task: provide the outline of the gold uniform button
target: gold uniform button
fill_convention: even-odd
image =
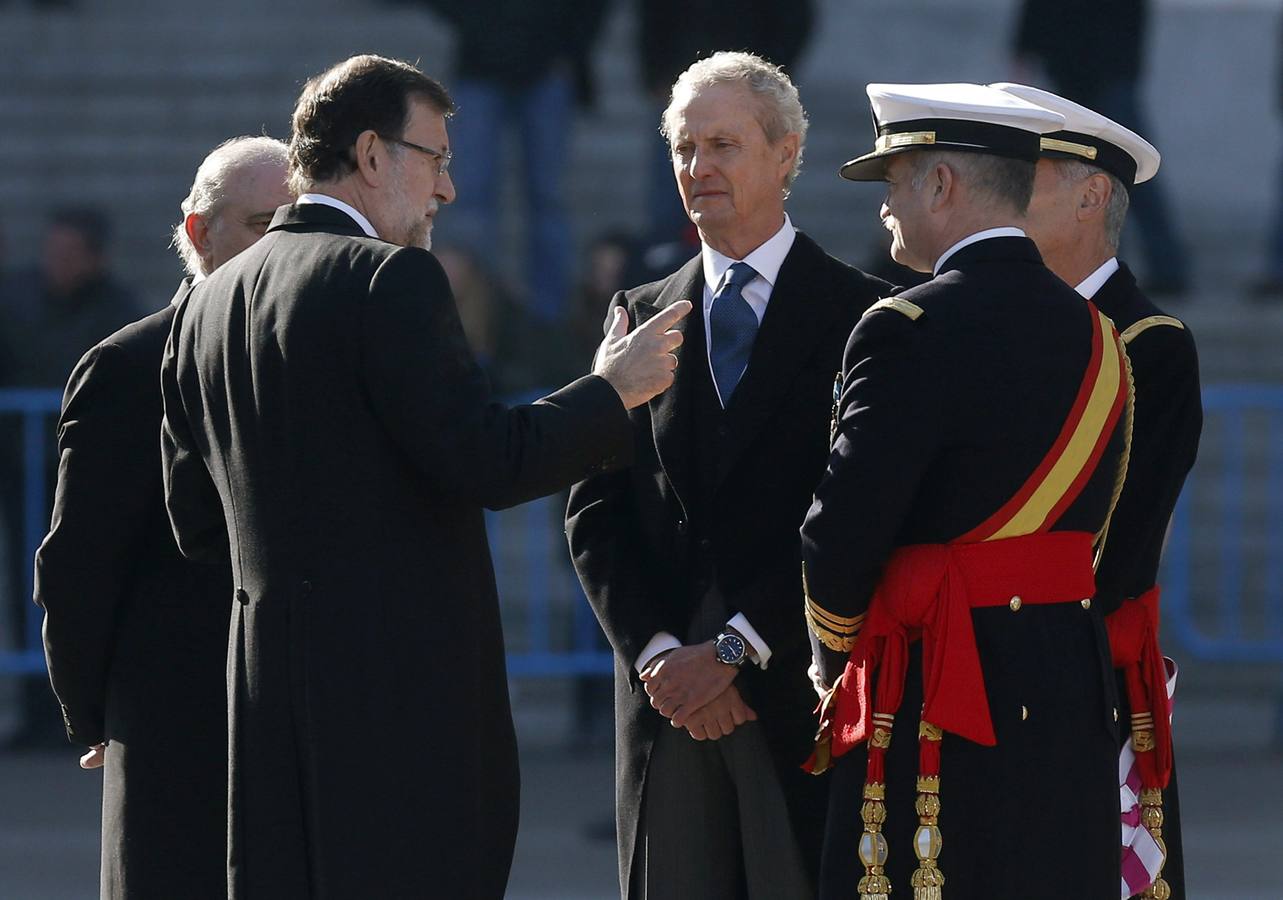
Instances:
[[[1119,718],[1119,712],[1116,706],[1113,710],[1113,718],[1116,723]]]
[[[1091,608],[1091,598],[1084,598],[1080,602],[1083,609],[1088,610]]]
[[[1023,602],[1020,596],[1016,595],[1011,598],[1009,602],[1009,606],[1012,612],[1018,611],[1021,607]]]
[[[1022,721],[1027,720],[1028,718],[1028,708],[1022,705],[1021,708],[1021,717]]]

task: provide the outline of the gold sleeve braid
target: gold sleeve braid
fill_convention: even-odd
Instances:
[[[805,614],[807,623],[811,630],[824,645],[835,651],[848,652],[853,648],[865,618],[865,614],[848,617],[838,615],[823,608],[811,597],[806,577],[805,564],[803,564],[803,583],[805,599]]]

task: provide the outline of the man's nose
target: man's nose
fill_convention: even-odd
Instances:
[[[456,191],[450,173],[447,171],[438,176],[435,186],[435,194],[441,204],[446,204],[452,203],[456,197]]]

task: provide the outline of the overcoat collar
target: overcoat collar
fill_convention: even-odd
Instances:
[[[653,437],[660,462],[668,479],[684,508],[690,510],[691,492],[691,460],[686,440],[693,415],[695,382],[693,368],[707,362],[700,346],[705,341],[702,311],[703,274],[701,257],[697,255],[669,278],[652,305],[641,301],[635,302],[636,327],[640,326],[659,311],[681,300],[687,300],[693,304],[693,310],[676,325],[675,329],[683,334],[683,345],[677,352],[679,363],[674,383],[670,388],[649,401]]]
[[[333,207],[316,203],[309,203],[297,205],[288,205],[278,208],[268,228],[268,232],[280,230],[296,232],[318,232],[365,237],[365,233],[358,223],[342,211]]]

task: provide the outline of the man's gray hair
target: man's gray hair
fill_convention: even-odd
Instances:
[[[1106,207],[1104,223],[1106,241],[1115,252],[1119,246],[1130,202],[1129,192],[1118,177],[1100,168],[1079,160],[1067,159],[1052,159],[1057,174],[1062,181],[1071,182],[1082,181],[1094,175],[1102,175],[1108,178],[1111,188],[1110,198]]]
[[[786,187],[791,186],[800,170],[809,122],[795,86],[781,68],[756,55],[745,52],[720,51],[693,64],[678,77],[671,90],[669,103],[662,116],[660,132],[671,145],[674,137],[677,113],[698,90],[718,84],[743,82],[759,100],[758,120],[769,142],[775,143],[791,132],[799,135],[798,152],[791,170],[786,177]]]
[[[1026,214],[1032,196],[1036,164],[1029,161],[976,152],[940,150],[912,151],[913,172],[911,185],[915,191],[921,190],[930,172],[939,164],[946,164],[973,193],[993,203],[1010,206],[1020,215]]]
[[[202,272],[202,259],[186,234],[185,223],[187,216],[194,213],[210,220],[216,220],[229,176],[238,168],[262,164],[277,163],[288,167],[288,146],[283,142],[267,136],[239,136],[227,140],[211,151],[198,168],[188,196],[181,203],[182,218],[173,229],[171,244],[178,253],[188,274],[194,276]]]

